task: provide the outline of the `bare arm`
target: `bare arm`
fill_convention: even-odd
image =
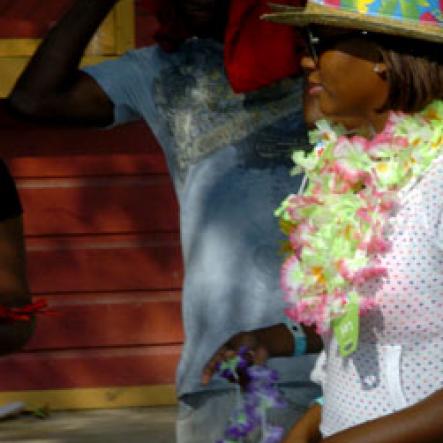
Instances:
[[[103,91],[93,79],[80,71],[78,67],[82,56],[88,43],[103,20],[118,0],[77,0],[71,8],[52,29],[39,47],[26,68],[18,80],[9,98],[10,107],[23,116],[35,119],[59,122],[98,125],[110,124],[113,119],[113,107],[112,103]]]
[[[23,235],[22,217],[16,217],[0,222],[0,304],[9,307],[21,306],[30,303],[31,299],[27,283],[25,267],[25,253]],[[0,355],[16,351],[20,348],[27,342],[31,335],[33,330],[33,322],[27,322],[17,321],[13,322],[0,320]]]
[[[234,356],[241,347],[246,346],[251,350],[254,363],[258,364],[262,364],[270,357],[277,357],[292,356],[294,352],[294,339],[292,334],[286,325],[282,323],[268,327],[239,333],[230,338],[226,343],[217,350],[208,362],[205,367],[202,374],[202,383],[207,384],[215,373],[218,363]],[[319,352],[322,348],[322,342],[320,337],[315,333],[313,329],[304,327],[307,339],[307,353],[314,353]]]
[[[362,424],[351,428],[324,439],[320,439],[319,429],[321,414],[321,407],[317,405],[311,408],[294,426],[285,438],[284,443],[409,443],[441,443],[443,439],[443,390],[439,390],[431,396],[412,406],[400,411]]]
[[[321,435],[319,430],[321,418],[321,405],[315,404],[309,408],[305,414],[299,419],[285,438],[284,443],[321,443]]]
[[[323,440],[324,443],[433,443],[441,443],[443,440],[443,390],[439,390],[428,398],[410,407],[400,411],[354,427]]]

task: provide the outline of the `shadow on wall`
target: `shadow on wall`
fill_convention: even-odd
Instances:
[[[2,379],[0,390],[111,386],[130,384],[172,383],[178,351],[176,347],[182,340],[180,316],[180,291],[182,276],[181,254],[179,245],[177,204],[162,152],[147,127],[142,122],[110,130],[73,129],[25,124],[7,115],[3,108],[0,114],[1,157],[6,160],[16,181],[25,211],[25,230],[28,255],[28,274],[33,295],[46,297],[61,316],[41,319],[27,350],[26,361],[13,355],[2,372],[11,375]]]

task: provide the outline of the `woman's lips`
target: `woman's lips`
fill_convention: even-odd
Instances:
[[[323,89],[323,86],[320,84],[314,84],[310,83],[309,86],[308,91],[310,95],[316,95],[320,94]]]

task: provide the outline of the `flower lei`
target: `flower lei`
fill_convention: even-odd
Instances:
[[[387,221],[398,202],[398,191],[423,174],[440,154],[443,146],[443,101],[435,101],[421,112],[413,115],[391,113],[385,130],[370,140],[360,135],[347,136],[344,127],[321,121],[309,136],[315,147],[311,153],[295,152],[292,157],[296,165],[294,173],[304,172],[309,184],[303,194],[288,196],[276,212],[282,229],[289,237],[288,245],[289,253],[281,270],[281,283],[288,306],[286,313],[293,321],[315,326],[319,334],[328,331],[332,321],[343,316],[351,299],[357,300],[360,315],[375,306],[375,300],[360,295],[357,287],[369,279],[387,275],[386,269],[380,266],[378,256],[389,250],[390,244],[386,236]]]
[[[277,443],[281,441],[284,431],[283,427],[271,425],[266,418],[266,411],[271,408],[283,408],[288,405],[276,385],[278,378],[277,372],[265,366],[251,365],[247,358],[248,348],[242,347],[236,356],[219,365],[218,372],[223,378],[236,382],[237,396],[237,405],[232,414],[222,440],[218,440],[217,443],[239,443],[261,429],[261,438],[260,443]],[[243,389],[242,396],[239,382],[240,374],[246,374],[247,382]]]

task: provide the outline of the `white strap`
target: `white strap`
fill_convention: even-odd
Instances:
[[[400,369],[402,349],[401,345],[385,345],[383,347],[385,356],[387,387],[392,403],[392,405],[395,411],[403,409],[407,406],[407,403],[402,389],[401,382]]]

